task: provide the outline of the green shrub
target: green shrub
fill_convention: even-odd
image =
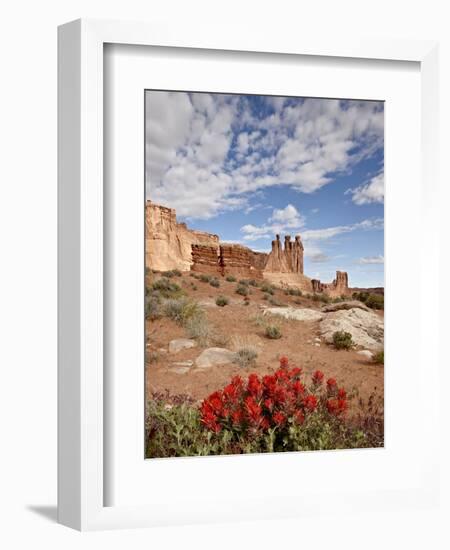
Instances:
[[[238,281],[239,285],[249,286],[249,281],[245,279],[242,279]]]
[[[245,285],[240,282],[236,288],[236,293],[243,296],[247,296],[249,293],[249,291],[248,286]]]
[[[221,295],[217,297],[215,302],[217,306],[222,307],[223,307],[229,304],[229,299],[226,297]]]
[[[376,294],[370,294],[366,300],[365,303],[369,308],[376,309],[384,309],[384,296]]]
[[[176,299],[168,299],[164,301],[163,306],[165,316],[184,326],[191,318],[202,316],[203,312],[197,302],[192,301],[187,298],[184,297]]]
[[[277,297],[271,296],[269,294],[269,298],[268,300],[271,305],[278,307],[284,307],[287,305],[276,298]]]
[[[298,297],[302,296],[302,294],[301,290],[295,288],[291,288],[287,290],[287,294],[292,296],[296,296]]]
[[[278,339],[282,337],[281,331],[279,327],[275,325],[267,325],[265,329],[265,336],[270,339]]]
[[[199,279],[201,282],[208,283],[211,281],[212,277],[210,275],[202,274],[199,277]]]
[[[218,279],[216,278],[212,278],[209,284],[213,287],[217,288],[220,287],[220,283]]]
[[[152,291],[158,291],[161,296],[165,298],[174,298],[183,295],[183,292],[181,288],[178,284],[171,282],[168,278],[163,277],[155,281],[152,285]]]
[[[271,297],[271,295],[267,293],[264,293],[262,299],[265,300],[269,300]]]
[[[373,358],[373,361],[378,364],[383,364],[384,366],[384,351],[380,351],[376,353]]]
[[[162,317],[164,312],[161,306],[160,299],[156,296],[150,296],[146,298],[145,307],[145,316],[147,320],[155,320]]]
[[[260,288],[263,293],[267,293],[271,295],[273,295],[274,294],[274,290],[273,286],[266,283],[263,283]]]
[[[352,348],[354,344],[353,343],[352,336],[350,333],[343,331],[336,331],[333,335],[333,343],[336,349],[343,349],[348,350]]]
[[[204,314],[199,314],[188,319],[185,324],[185,328],[189,337],[197,340],[200,346],[204,346],[208,345],[212,335],[211,329],[207,319]]]
[[[259,286],[259,282],[253,279],[248,280],[248,282],[249,286],[257,287]]]
[[[243,368],[249,367],[254,365],[258,354],[256,350],[252,347],[241,348],[237,351],[233,362]]]
[[[237,278],[231,275],[230,275],[226,277],[226,281],[231,282],[236,282]]]

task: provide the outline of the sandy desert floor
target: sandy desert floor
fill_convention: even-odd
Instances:
[[[188,297],[200,303],[211,326],[221,342],[215,346],[234,350],[247,343],[256,347],[259,353],[254,365],[244,368],[235,364],[219,365],[204,369],[195,369],[195,360],[204,349],[199,346],[173,353],[168,352],[169,342],[174,339],[189,337],[184,328],[168,318],[146,321],[146,365],[145,369],[147,394],[168,391],[172,394],[187,394],[196,400],[200,400],[226,384],[233,375],[239,374],[244,377],[253,372],[263,375],[277,369],[280,355],[288,356],[290,363],[301,367],[307,376],[319,368],[328,377],[335,377],[339,385],[349,390],[357,387],[360,397],[367,399],[373,392],[379,397],[383,397],[384,379],[384,367],[358,354],[356,350],[337,350],[332,346],[319,341],[319,322],[294,321],[277,318],[276,323],[280,326],[282,334],[281,339],[271,340],[266,337],[259,321],[262,317],[263,311],[268,305],[260,289],[251,287],[250,303],[246,306],[242,296],[236,294],[236,283],[220,278],[220,288],[215,288],[184,273],[181,277],[171,279],[182,287]],[[319,310],[323,305],[306,297],[286,296],[283,290],[277,288],[273,297],[280,303],[298,308],[306,307]],[[194,361],[194,367],[183,373],[174,372],[174,363]],[[220,308],[214,301],[220,295],[228,297],[230,301],[229,305]],[[383,312],[377,311],[378,315],[383,316]]]

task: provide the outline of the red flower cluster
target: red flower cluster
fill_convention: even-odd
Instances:
[[[288,358],[283,356],[280,360],[280,366],[273,374],[260,377],[254,373],[250,374],[246,382],[239,376],[234,377],[229,384],[220,391],[215,392],[202,402],[200,409],[202,423],[210,430],[217,433],[224,429],[231,429],[241,431],[250,431],[254,433],[284,426],[290,421],[297,424],[303,424],[307,415],[312,413],[317,409],[319,401],[305,386],[300,379],[303,370],[298,367],[290,368]]]
[[[325,375],[319,370],[312,375],[312,386],[308,389],[301,380],[302,368],[290,367],[288,358],[284,356],[280,358],[280,366],[273,374],[260,377],[254,373],[250,374],[246,382],[239,376],[235,376],[228,385],[221,390],[213,393],[203,401],[200,407],[201,420],[206,428],[216,433],[224,429],[229,429],[239,433],[256,433],[266,432],[270,429],[281,429],[289,424],[303,425],[307,416],[319,409],[335,416],[343,415],[348,408],[346,391],[342,388],[338,388],[335,378],[329,378],[326,383],[326,393],[321,390]]]

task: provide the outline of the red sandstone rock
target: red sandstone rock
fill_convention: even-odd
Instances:
[[[291,241],[290,235],[286,235],[285,238],[284,249],[281,243],[279,235],[276,235],[276,240],[272,241],[272,250],[266,262],[265,271],[271,273],[298,273],[303,274],[303,254],[304,248],[299,235],[295,236],[295,241]]]

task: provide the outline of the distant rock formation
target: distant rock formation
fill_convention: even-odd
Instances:
[[[276,235],[276,240],[272,241],[272,249],[267,260],[264,270],[270,273],[296,273],[303,274],[304,268],[303,256],[304,248],[299,235],[295,236],[295,241],[291,241],[290,235],[285,235],[284,249],[282,246],[279,235]]]
[[[348,287],[348,276],[346,272],[336,271],[336,277],[332,283],[324,283],[316,279],[310,279],[304,275],[304,248],[299,234],[292,242],[290,235],[285,235],[283,247],[279,234],[273,242],[270,254],[256,252],[247,247],[237,244],[220,243],[218,235],[189,229],[186,224],[177,222],[176,210],[146,201],[146,266],[157,271],[165,271],[175,269],[186,271],[190,270],[223,276],[230,275],[243,278],[266,279],[272,283],[288,288],[295,287],[307,292],[324,293],[331,296],[347,295],[351,293]]]
[[[212,234],[188,229],[185,223],[177,223],[175,210],[146,201],[145,235],[146,245],[146,267],[160,271],[178,269],[182,271],[189,271],[192,263],[192,244],[206,245],[218,249],[219,243],[219,236]]]
[[[257,264],[262,262],[263,258],[257,253],[246,247],[236,244],[220,244],[218,248],[211,246],[192,244],[192,258],[193,262],[191,270],[195,271],[217,275],[232,275],[245,278],[263,279],[262,271]]]
[[[347,272],[336,271],[336,277],[332,283],[321,283],[321,281],[316,279],[311,279],[312,288],[313,292],[318,293],[324,293],[333,297],[350,294],[351,292],[348,286],[348,276]]]

